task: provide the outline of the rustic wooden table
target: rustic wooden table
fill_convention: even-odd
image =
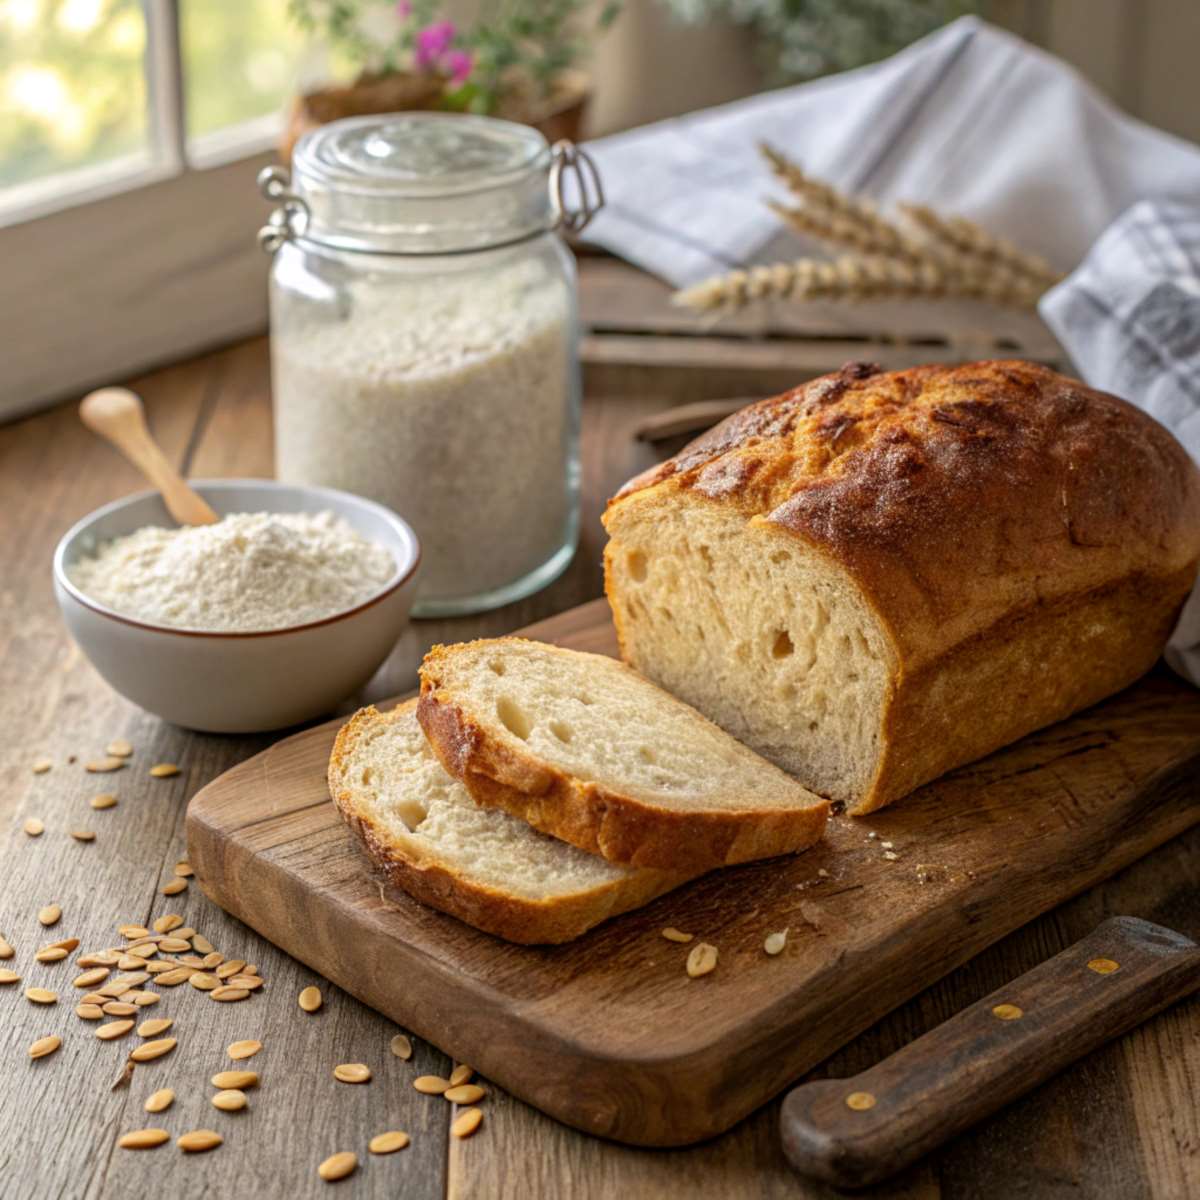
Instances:
[[[182,854],[185,802],[200,786],[271,739],[203,736],[167,726],[110,692],[67,638],[52,598],[49,567],[54,542],[71,522],[101,503],[141,486],[133,471],[80,426],[72,403],[57,409],[0,429],[0,609],[0,726],[5,730],[0,793],[0,932],[16,950],[3,966],[23,976],[18,984],[1,985],[0,1193],[10,1199],[138,1194],[304,1196],[326,1194],[315,1165],[334,1150],[357,1149],[363,1165],[342,1187],[355,1195],[423,1197],[822,1197],[834,1192],[793,1177],[780,1154],[774,1103],[712,1143],[686,1150],[648,1151],[604,1143],[559,1126],[521,1103],[493,1091],[480,1133],[465,1142],[448,1136],[448,1107],[411,1089],[416,1072],[448,1072],[448,1059],[423,1043],[410,1064],[388,1054],[393,1025],[329,985],[319,1015],[301,1013],[295,998],[313,974],[208,903],[194,885],[175,897],[159,894]],[[1200,1194],[1200,1005],[1194,998],[1151,1020],[870,1195],[931,1198],[1088,1197],[1179,1200]],[[538,596],[479,618],[415,624],[371,687],[371,698],[411,688],[415,663],[429,643],[507,631],[600,595],[600,505],[616,485],[655,456],[630,435],[638,421],[686,398],[756,394],[864,353],[863,345],[836,336],[805,344],[695,334],[680,327],[651,283],[604,262],[587,265],[585,307],[591,317],[584,430],[584,535],[569,572]],[[39,963],[33,953],[54,938],[78,937],[86,949],[117,945],[116,926],[177,912],[226,954],[257,963],[268,984],[246,1003],[214,1005],[188,987],[168,991],[145,1016],[174,1018],[179,1047],[111,1090],[135,1036],[104,1043],[76,1016],[73,962]],[[1200,830],[1199,826],[1119,876],[1019,931],[907,1004],[826,1062],[813,1077],[855,1073],[1078,938],[1107,915],[1130,912],[1200,936]],[[270,475],[272,466],[267,344],[257,339],[137,379],[154,431],[174,460],[193,476]],[[248,1064],[263,1076],[247,1111],[229,1116],[210,1107],[209,1075],[231,1066],[224,1047],[242,1037],[262,1040],[265,1049]],[[115,1148],[120,1132],[157,1124],[177,1134],[196,1127],[220,1130],[226,1143],[212,1153],[186,1158],[171,1145],[140,1153]],[[86,774],[83,766],[116,737],[136,747],[128,767],[111,775]],[[413,1144],[391,1158],[368,1157],[365,1140],[384,1129],[406,1129]],[[864,351],[893,363],[953,355],[953,348],[894,345]],[[369,1086],[347,1087],[330,1078],[334,1063],[366,1061],[376,1074]],[[156,1118],[142,1112],[144,1097],[161,1086],[177,1092],[174,1108]],[[59,1053],[31,1063],[28,1045],[51,1032],[64,1038]],[[58,991],[56,1006],[34,1006],[22,992],[29,985]],[[51,930],[38,924],[38,909],[60,903],[63,917]],[[178,777],[152,779],[147,768],[163,760],[181,765]],[[88,798],[115,791],[118,805],[96,812]],[[40,837],[22,831],[28,817],[45,822]],[[96,833],[90,844],[70,837],[80,828]],[[42,757],[54,764],[45,774],[31,772]]]

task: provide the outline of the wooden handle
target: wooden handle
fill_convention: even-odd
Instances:
[[[132,462],[162,494],[166,507],[174,519],[182,525],[214,524],[219,520],[218,515],[184,480],[166,458],[147,428],[142,402],[136,394],[124,388],[105,388],[88,394],[80,404],[80,417],[86,426],[108,440]]]
[[[737,398],[733,399],[707,400],[677,405],[643,419],[634,429],[634,437],[638,440],[652,443],[691,433],[703,432],[753,402],[755,398]]]
[[[1128,1030],[1200,987],[1200,947],[1181,934],[1134,917],[1116,917],[1101,924],[1087,937],[852,1079],[816,1081],[791,1090],[781,1109],[781,1133],[784,1150],[795,1171],[845,1187],[863,1186],[890,1176],[945,1141],[1020,1096],[1088,1052]]]

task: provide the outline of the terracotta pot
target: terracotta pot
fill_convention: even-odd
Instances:
[[[342,118],[405,111],[438,111],[444,82],[435,76],[394,73],[381,76],[363,76],[350,85],[325,87],[293,98],[279,148],[280,159],[289,164],[294,146],[303,134],[322,125]],[[590,95],[590,80],[580,72],[567,71],[560,76],[548,97],[532,99],[515,90],[500,106],[496,116],[531,125],[542,133],[550,143],[566,138],[576,142],[580,139],[584,115]]]

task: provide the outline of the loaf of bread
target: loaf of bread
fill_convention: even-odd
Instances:
[[[459,783],[449,777],[433,755],[416,720],[414,699],[383,715],[373,708],[361,709],[339,732],[329,765],[330,793],[340,812],[389,882],[424,902],[485,931],[518,943],[560,943],[574,938],[606,918],[639,906],[690,878],[687,874],[619,866],[538,832],[517,817],[477,806]]]
[[[1157,659],[1196,575],[1200,546],[1200,476],[1171,433],[1137,408],[1039,366],[1015,360],[888,372],[860,363],[744,409],[668,461],[629,482],[607,508],[606,587],[626,661],[821,794],[861,814],[888,804],[921,784],[1114,693],[1144,673]]]

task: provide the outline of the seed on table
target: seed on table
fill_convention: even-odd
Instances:
[[[203,954],[208,955],[214,953],[214,948],[211,942],[207,939],[196,933],[191,939],[194,949]]]
[[[97,993],[89,993],[81,998],[80,1003],[86,1005],[92,1005],[101,1008],[110,998]]]
[[[391,1053],[395,1056],[406,1061],[412,1058],[413,1050],[412,1044],[409,1038],[403,1034],[397,1034],[391,1039],[390,1044]]]
[[[483,1111],[477,1108],[468,1108],[463,1110],[450,1126],[450,1131],[453,1136],[462,1139],[471,1136],[479,1127],[483,1118]]]
[[[186,890],[188,886],[187,879],[179,877],[174,877],[160,888],[161,894],[171,896],[176,895]]]
[[[218,1073],[211,1077],[212,1086],[221,1090],[243,1090],[256,1086],[259,1080],[258,1073],[246,1070],[226,1070]]]
[[[133,1004],[122,1001],[109,1001],[102,1006],[102,1011],[107,1015],[118,1017],[127,1017],[137,1015],[138,1011],[137,1007]]]
[[[0,934],[0,959],[8,959],[13,957],[15,953],[14,949],[10,943]]]
[[[170,1135],[166,1130],[152,1128],[129,1132],[119,1138],[117,1144],[120,1148],[131,1149],[147,1149],[159,1146],[170,1140]]]
[[[79,938],[69,937],[48,944],[42,949],[61,949],[69,952],[74,950],[79,946],[80,942]]]
[[[126,764],[123,759],[113,756],[108,756],[101,759],[89,762],[85,766],[85,770],[90,773],[110,773],[124,768]]]
[[[169,936],[163,938],[158,944],[158,950],[167,953],[180,953],[191,949],[191,943],[184,939]]]
[[[0,984],[9,984],[18,982],[21,978],[20,974],[8,968],[0,968]]]
[[[229,986],[245,989],[251,991],[262,987],[265,981],[260,976],[254,976],[236,975],[226,981]]]
[[[91,808],[95,810],[103,810],[115,806],[118,802],[117,795],[110,793],[101,793],[91,798],[89,802]]]
[[[61,905],[54,903],[42,907],[37,914],[39,922],[44,926],[51,926],[57,923],[61,919],[62,913]]]
[[[204,969],[204,960],[195,954],[180,956],[176,961],[181,965],[192,967],[195,971]]]
[[[110,1022],[100,1026],[95,1031],[96,1037],[102,1040],[113,1040],[123,1036],[133,1029],[135,1022],[129,1018]]]
[[[236,959],[232,959],[218,963],[215,973],[220,979],[225,979],[237,974],[244,968],[245,964],[244,960]]]
[[[32,773],[37,774],[43,774],[49,771],[53,765],[52,760],[48,759],[38,759],[32,765]]]
[[[181,926],[171,931],[174,937],[185,940],[189,940],[195,936],[196,931],[191,926]]]
[[[247,1106],[247,1098],[245,1093],[237,1089],[228,1089],[217,1092],[211,1099],[212,1105],[222,1111],[231,1112],[240,1111]]]
[[[154,1018],[142,1022],[137,1028],[137,1035],[144,1038],[153,1038],[169,1029],[173,1024],[173,1018]]]
[[[104,981],[110,973],[110,968],[102,966],[85,971],[73,980],[73,986],[77,988],[90,988]]]
[[[190,863],[184,859],[175,864],[174,870],[175,876],[185,877],[189,877],[193,875],[194,871]]]
[[[89,1003],[80,1003],[75,1010],[76,1014],[83,1019],[88,1020],[99,1020],[103,1015],[103,1010],[101,1006]]]
[[[222,985],[215,975],[196,970],[189,978],[189,983],[194,987],[200,990],[210,991]]]
[[[442,1095],[450,1086],[449,1080],[433,1075],[419,1076],[413,1080],[413,1087],[419,1092],[431,1095]]]
[[[195,972],[194,968],[182,966],[155,975],[155,982],[161,986],[175,986],[186,982]]]
[[[143,970],[138,970],[131,973],[119,975],[112,982],[117,985],[127,985],[131,987],[137,986],[148,981],[151,977],[149,973]],[[102,992],[106,989],[102,988],[99,990]]]
[[[62,1044],[61,1037],[50,1035],[38,1039],[29,1047],[29,1055],[31,1059],[37,1059],[48,1056],[58,1050]]]
[[[85,968],[105,967],[110,968],[118,963],[120,955],[107,951],[93,952],[80,956],[77,960],[77,966]]]
[[[124,971],[132,971],[140,969],[143,964],[143,960],[138,957],[126,954],[121,956],[116,964],[119,970]]]
[[[57,1002],[58,998],[57,993],[47,989],[34,987],[26,990],[25,994],[27,999],[33,1003],[42,1004],[52,1004]]]
[[[712,972],[716,968],[718,959],[718,952],[717,948],[701,941],[689,953],[686,963],[686,973],[691,978],[698,978]]]
[[[145,970],[153,975],[160,975],[179,969],[181,964],[172,960],[161,959],[159,960],[148,960],[145,964]]]
[[[139,1008],[143,1008],[158,1003],[162,997],[158,994],[145,991],[138,991],[131,994],[129,998],[132,1003]]]
[[[159,778],[168,778],[179,774],[181,769],[177,765],[170,763],[159,763],[150,768],[149,773],[152,777]]]
[[[371,1069],[364,1063],[344,1063],[336,1066],[333,1072],[335,1079],[341,1082],[351,1084],[360,1084],[369,1082],[372,1077]]]
[[[764,941],[764,949],[765,953],[771,956],[775,956],[781,953],[785,948],[788,931],[785,927],[785,930],[769,933]]]
[[[149,1096],[145,1102],[144,1109],[150,1113],[156,1113],[167,1110],[175,1100],[175,1094],[172,1089],[164,1088],[156,1091]]]
[[[667,940],[678,943],[687,943],[692,941],[695,935],[681,931],[674,927],[667,927],[662,930],[661,936]]]
[[[258,1054],[262,1049],[262,1042],[248,1039],[233,1042],[227,1048],[227,1055],[234,1060],[245,1060]]]
[[[70,836],[77,841],[84,843],[89,843],[95,841],[96,835],[93,831],[81,829],[74,829],[70,831]]]
[[[224,986],[214,989],[209,993],[212,1000],[219,1002],[235,1002],[243,1000],[249,997],[250,993],[249,989],[229,986]]]
[[[299,993],[298,1000],[299,1008],[308,1013],[313,1013],[320,1009],[323,1003],[323,999],[320,989],[315,986],[308,986]]]
[[[321,1162],[316,1171],[322,1180],[330,1182],[337,1181],[347,1177],[355,1171],[358,1165],[357,1155],[352,1152],[346,1151],[333,1154]]]
[[[476,1084],[467,1083],[449,1088],[443,1094],[443,1098],[453,1103],[463,1105],[476,1103],[486,1096],[486,1089]]]
[[[460,1064],[454,1068],[449,1077],[449,1082],[452,1087],[467,1083],[474,1074],[473,1068],[465,1064]]]
[[[223,1142],[223,1137],[214,1131],[199,1129],[184,1134],[177,1139],[176,1145],[186,1153],[196,1153],[208,1151],[220,1146]]]
[[[244,974],[252,976],[255,976],[259,974],[259,970],[257,966],[253,964],[248,964],[244,969]]]
[[[158,1058],[172,1051],[177,1046],[177,1039],[168,1037],[145,1042],[135,1047],[130,1053],[130,1058],[136,1062],[148,1062]]]
[[[128,948],[128,952],[127,956],[142,959],[152,958],[158,951],[158,946],[150,942],[144,942]]]
[[[129,940],[134,941],[147,937],[151,931],[142,926],[132,924],[118,925],[118,933]]]
[[[228,974],[222,975],[214,969],[223,965],[225,961],[223,955],[216,951],[212,951],[204,955],[200,962],[204,970],[211,970],[218,974],[218,978],[228,978]]]
[[[166,934],[184,925],[184,919],[177,914],[165,914],[157,918],[153,923],[153,928],[155,932],[162,934]]]
[[[105,750],[107,755],[120,758],[125,758],[133,755],[133,747],[130,742],[124,739],[115,739],[106,746]]]
[[[44,823],[39,819],[35,817],[31,817],[26,819],[23,825],[24,832],[31,837],[36,837],[41,835],[45,829]]]
[[[410,1143],[409,1135],[402,1131],[388,1131],[377,1135],[370,1140],[368,1148],[371,1153],[380,1155],[393,1153],[407,1147]]]
[[[66,950],[59,947],[47,947],[38,951],[35,955],[36,960],[43,963],[50,963],[60,961],[66,958],[68,954]]]

